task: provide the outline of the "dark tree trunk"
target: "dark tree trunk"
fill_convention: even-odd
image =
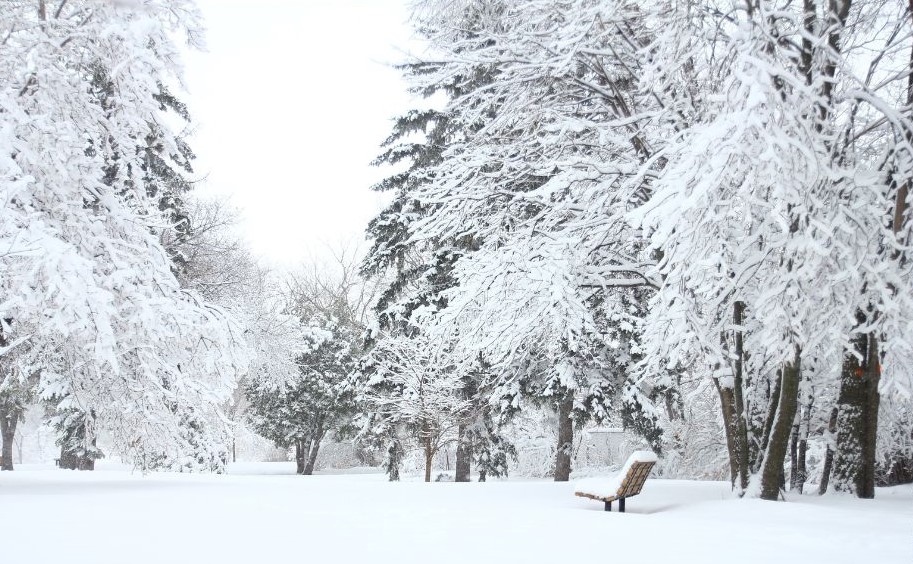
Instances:
[[[735,423],[735,445],[738,462],[739,486],[743,493],[748,487],[750,472],[748,430],[746,408],[743,395],[744,387],[743,380],[744,353],[743,332],[738,328],[735,333],[735,351],[736,355],[734,375],[733,392],[734,407],[736,416]],[[733,321],[735,326],[740,328],[743,324],[745,306],[743,302],[737,301],[734,305]]]
[[[835,435],[837,427],[838,410],[835,406],[832,411],[829,420],[825,457],[820,482],[819,480],[818,494],[822,495],[826,493],[828,488],[833,466],[835,448],[834,447]]]
[[[569,481],[571,470],[571,459],[573,440],[573,422],[571,418],[572,414],[574,396],[572,391],[568,391],[559,402],[557,407],[558,415],[558,439],[554,480],[557,481]]]
[[[789,443],[790,469],[790,491],[795,491],[798,487],[798,447],[800,428],[800,424],[796,420],[791,429]]]
[[[841,376],[841,386],[838,399],[837,444],[834,466],[834,488],[839,491],[849,491],[861,498],[874,498],[875,462],[878,410],[880,402],[878,387],[880,376],[878,341],[876,335],[868,334],[857,338],[854,345],[859,356],[848,354],[845,359]]]
[[[434,453],[431,435],[425,437],[424,442],[425,470],[425,482],[431,482],[431,477]]]
[[[730,479],[732,487],[744,492],[748,485],[750,471],[749,464],[749,452],[747,436],[747,427],[742,398],[741,377],[735,380],[736,387],[730,388],[722,386],[718,380],[715,381],[720,399],[726,439],[730,472]]]
[[[808,401],[801,407],[801,412],[796,452],[796,459],[795,468],[796,474],[795,480],[791,479],[791,489],[797,491],[801,494],[804,490],[804,485],[808,478],[807,471],[807,442],[814,399],[813,395],[808,395]]]
[[[807,479],[807,438],[803,435],[798,442],[798,452],[797,475],[796,482],[794,488],[801,494],[804,490],[804,485]]]
[[[19,419],[22,414],[15,401],[10,398],[6,398],[0,405],[0,444],[0,471],[11,471],[14,469],[13,464],[13,446],[15,434]],[[9,346],[9,342],[0,324],[0,347],[5,347]],[[6,319],[6,323],[11,323],[13,319]],[[3,369],[5,373],[8,367]]]
[[[456,452],[455,471],[455,482],[469,482],[471,478],[471,469],[472,443],[470,435],[465,424],[460,424],[458,430],[458,439]]]
[[[871,499],[875,498],[875,474],[877,459],[877,437],[878,417],[880,405],[880,394],[878,389],[880,382],[880,359],[878,338],[874,335],[870,335],[869,342],[870,357],[865,376],[867,385],[864,418],[865,431],[863,437],[862,460],[862,474],[857,494],[860,498]]]
[[[735,420],[737,416],[734,406],[733,388],[728,388],[721,385],[718,379],[713,379],[719,395],[728,454],[731,486],[735,488],[738,480],[739,472],[737,450],[735,445],[736,437],[736,427]]]
[[[770,431],[761,470],[761,499],[776,501],[779,494],[784,463],[788,446],[791,428],[796,415],[798,400],[798,391],[800,379],[800,359],[798,349],[793,361],[785,365],[781,372],[779,396],[776,407],[773,411],[773,421],[769,423]]]
[[[761,446],[762,460],[760,461],[763,465],[763,457],[769,443],[780,400],[782,384],[782,370],[776,381],[770,398],[768,410],[764,424],[763,432],[761,440]]]
[[[304,443],[304,439],[296,439],[295,444],[296,473],[300,475],[304,473],[305,463],[305,454],[303,445]]]
[[[95,459],[91,457],[84,457],[86,456],[80,458],[80,463],[79,470],[86,471],[94,471],[95,467]],[[93,448],[96,444],[96,441],[92,440]]]
[[[321,430],[310,443],[307,455],[307,459],[303,471],[303,475],[312,475],[314,470],[319,451],[324,433]]]
[[[0,440],[2,440],[2,452],[0,452],[0,470],[5,471],[11,471],[14,469],[13,462],[13,446],[15,434],[19,419],[19,415],[15,410],[10,412],[4,411],[0,411]]]
[[[862,444],[864,432],[863,421],[863,414],[865,399],[865,385],[861,363],[855,356],[850,354],[844,359],[841,377],[841,383],[838,398],[837,451],[833,471],[834,488],[838,491],[854,491],[857,487],[857,480],[861,475],[862,453]],[[864,337],[857,341],[856,348],[864,348]]]

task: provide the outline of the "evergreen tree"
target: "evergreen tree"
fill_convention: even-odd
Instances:
[[[374,186],[375,190],[395,193],[392,203],[369,223],[367,233],[373,244],[363,263],[362,273],[386,281],[375,308],[381,333],[371,336],[372,341],[417,337],[421,330],[414,316],[417,312],[439,311],[447,307],[447,302],[442,293],[458,284],[452,274],[455,262],[478,248],[478,243],[473,236],[452,236],[415,240],[416,225],[432,211],[435,206],[420,203],[414,195],[424,185],[433,181],[432,169],[442,163],[443,152],[453,141],[481,128],[482,121],[471,122],[460,119],[450,111],[431,108],[413,110],[395,120],[392,134],[382,145],[386,149],[374,162],[374,166],[407,166]],[[457,433],[456,482],[469,481],[472,457],[482,460],[505,460],[513,448],[499,433],[497,425],[487,409],[489,398],[480,396],[484,391],[479,372],[469,367],[463,367],[461,394],[464,400],[478,407],[462,414]],[[492,69],[479,65],[457,70],[446,61],[414,61],[400,67],[413,92],[427,99],[442,95],[451,100],[461,97],[473,89],[493,81]],[[459,15],[466,35],[475,35],[489,7],[466,6]],[[483,472],[506,473],[506,466],[493,465]],[[376,437],[394,436],[381,431]],[[427,35],[432,30],[423,28],[422,33]]]
[[[654,106],[636,87],[639,62],[624,28],[637,27],[637,7],[621,2],[608,20],[603,16],[601,3],[580,1],[559,11],[550,1],[523,6],[494,1],[422,5],[421,26],[442,60],[418,84],[438,84],[459,76],[462,90],[446,107],[449,119],[460,126],[459,134],[448,137],[437,160],[423,171],[411,194],[424,207],[421,219],[414,222],[410,242],[470,241],[472,251],[456,254],[448,274],[455,282],[438,290],[437,301],[445,307],[417,309],[411,322],[442,340],[452,339],[459,352],[469,358],[481,357],[494,366],[492,382],[477,387],[494,394],[485,401],[498,406],[516,406],[521,395],[536,403],[548,402],[559,413],[558,479],[567,479],[574,413],[602,419],[608,411],[627,422],[649,423],[654,444],[658,444],[658,428],[648,396],[633,377],[639,320],[653,281],[640,274],[646,244],[623,218],[626,211],[649,193],[649,176],[638,173],[653,157],[635,108]],[[550,37],[554,43],[541,44],[540,37]],[[554,18],[558,12],[574,16]]]
[[[58,408],[56,415],[50,420],[58,435],[58,445],[61,449],[59,459],[59,465],[60,469],[77,470],[95,470],[95,460],[105,457],[103,453],[97,446],[97,432],[94,414],[85,412],[73,407],[67,408]]]
[[[248,414],[254,431],[284,448],[294,447],[298,474],[312,475],[321,444],[327,434],[345,432],[354,411],[354,398],[348,381],[358,359],[359,328],[348,325],[337,318],[316,316],[308,320],[312,324],[311,350],[298,357],[299,375],[277,385],[257,378],[247,384],[246,393],[250,405]]]
[[[372,288],[357,277],[351,258],[344,249],[337,257],[336,272],[315,270],[289,279],[286,311],[300,320],[306,329],[302,351],[296,356],[297,372],[289,377],[277,378],[267,371],[247,383],[246,392],[250,403],[249,418],[255,430],[281,447],[295,447],[297,473],[312,475],[322,441],[330,433],[345,437],[352,429],[351,422],[356,410],[353,377],[362,356],[365,315],[373,296]]]

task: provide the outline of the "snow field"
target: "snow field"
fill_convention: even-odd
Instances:
[[[877,500],[869,501],[840,496],[795,496],[787,503],[732,499],[727,483],[648,479],[642,494],[629,500],[626,514],[604,512],[601,503],[573,497],[573,484],[542,481],[508,481],[464,484],[411,482],[389,483],[379,474],[296,476],[275,473],[292,467],[284,464],[265,466],[270,475],[198,475],[158,474],[142,476],[122,471],[78,472],[26,469],[0,475],[0,529],[3,533],[4,561],[21,564],[55,562],[106,564],[325,562],[420,563],[493,562],[577,562],[616,561],[705,563],[737,561],[741,563],[802,562],[902,564],[913,562],[913,486],[879,490]],[[249,464],[234,471],[259,471]]]

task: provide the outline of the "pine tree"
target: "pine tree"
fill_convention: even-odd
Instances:
[[[407,168],[388,177],[373,187],[376,191],[394,192],[394,198],[391,204],[369,223],[367,233],[373,244],[363,263],[362,272],[366,275],[387,281],[376,306],[380,329],[390,335],[376,335],[373,340],[413,335],[419,330],[412,318],[418,310],[440,310],[447,306],[440,292],[457,284],[451,273],[456,260],[478,247],[472,237],[453,237],[416,242],[410,240],[416,224],[428,213],[428,208],[414,199],[414,191],[431,180],[428,170],[441,163],[441,154],[451,140],[478,126],[453,119],[446,110],[424,109],[411,111],[395,120],[392,135],[382,144],[386,150],[373,162],[375,166],[407,164]],[[440,94],[452,99],[463,95],[467,90],[492,79],[482,67],[442,79],[436,76],[445,65],[435,61],[417,61],[400,66],[406,79],[413,84],[412,91],[428,99]],[[470,411],[480,416],[479,420],[466,419],[458,425],[456,459],[456,482],[469,481],[474,448],[487,449],[486,445],[508,445],[503,439],[488,440],[497,430],[490,417],[486,420],[481,409]],[[480,383],[471,377],[476,372],[468,371],[463,376],[463,398],[480,406],[487,403],[487,399],[479,397]],[[471,21],[474,11],[466,9],[466,17]],[[485,429],[486,433],[474,433],[470,428]],[[496,457],[504,458],[502,449],[497,449]]]
[[[566,479],[573,413],[602,418],[614,402],[613,416],[638,421],[659,430],[645,392],[617,368],[634,366],[629,350],[637,350],[638,317],[648,292],[637,290],[654,284],[640,273],[645,242],[629,227],[623,213],[649,193],[649,180],[638,170],[652,158],[639,121],[650,122],[632,109],[652,104],[636,90],[638,61],[624,27],[637,26],[637,7],[621,2],[607,21],[598,3],[581,1],[560,10],[551,2],[534,2],[521,9],[508,2],[428,4],[422,14],[422,25],[443,61],[421,84],[432,84],[454,77],[486,76],[482,83],[463,79],[464,91],[445,108],[463,130],[444,145],[440,160],[426,171],[413,194],[426,208],[410,241],[472,240],[474,250],[456,257],[451,271],[456,283],[439,291],[447,306],[430,315],[423,309],[415,323],[442,339],[452,338],[463,355],[473,358],[480,354],[496,368],[494,382],[478,388],[492,391],[494,405],[514,405],[519,392],[536,403],[549,402],[560,415],[559,479]]]
[[[363,336],[365,329],[365,317],[373,297],[373,287],[360,279],[355,272],[354,259],[345,248],[336,254],[335,270],[314,270],[291,277],[287,283],[285,312],[297,318],[306,329],[302,337],[302,346],[296,357],[297,369],[293,375],[281,379],[267,371],[247,382],[246,393],[250,406],[248,415],[255,431],[283,447],[295,447],[297,474],[313,474],[322,440],[331,433],[339,437],[348,436],[353,429],[352,422],[356,410],[354,376],[363,355]]]
[[[61,448],[58,465],[62,469],[88,471],[95,470],[95,461],[105,456],[97,446],[97,432],[95,418],[92,413],[87,413],[75,407],[59,409],[51,422],[58,434],[58,444]]]
[[[359,331],[338,318],[316,316],[307,321],[312,324],[311,349],[298,357],[300,374],[278,385],[273,382],[255,379],[248,383],[246,393],[250,405],[248,415],[254,430],[284,448],[295,447],[297,474],[312,475],[321,444],[327,434],[344,431],[353,415],[354,409],[353,395],[348,382],[359,356]]]

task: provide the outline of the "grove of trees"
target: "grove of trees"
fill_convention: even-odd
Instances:
[[[417,110],[398,119],[380,161],[402,169],[376,188],[393,193],[392,202],[368,228],[374,243],[364,269],[392,280],[377,308],[382,321],[378,341],[431,346],[451,360],[437,378],[452,380],[453,397],[485,405],[499,424],[529,404],[549,404],[559,417],[555,479],[567,479],[573,430],[588,419],[620,422],[671,458],[691,456],[678,430],[691,418],[710,418],[724,438],[735,489],[776,500],[787,474],[794,489],[813,477],[820,486],[872,497],[877,470],[888,475],[910,459],[911,312],[910,211],[913,15],[907,2],[834,0],[636,2],[596,0],[481,0],[450,2],[430,0],[415,4],[415,27],[429,43],[428,55],[402,67],[415,93],[447,99],[432,110]],[[826,446],[818,476],[810,476],[806,458],[809,440]],[[710,386],[717,394],[715,410],[692,401]]]
[[[143,469],[223,470],[233,430],[225,411],[244,405],[246,425],[294,454],[299,475],[313,473],[324,440],[352,441],[364,463],[380,463],[394,481],[412,456],[430,482],[438,458],[454,453],[455,481],[506,476],[523,447],[517,429],[531,419],[555,427],[551,474],[561,482],[571,477],[575,438],[590,424],[618,427],[660,455],[662,472],[687,478],[725,473],[737,493],[776,501],[784,489],[875,495],[875,485],[913,481],[913,87],[913,3],[903,0],[423,0],[414,1],[412,23],[428,50],[400,66],[417,108],[397,118],[376,162],[390,174],[373,188],[387,194],[387,205],[367,226],[369,246],[363,257],[340,253],[335,264],[280,277],[261,268],[227,228],[232,215],[222,203],[193,197],[193,152],[175,122],[191,123],[179,96],[176,37],[197,41],[200,18],[190,0],[127,2],[11,0],[0,11],[0,416],[4,469],[11,469],[11,439],[27,405],[42,404],[61,441],[61,465],[88,470],[102,454],[96,441],[102,431],[118,455]]]

